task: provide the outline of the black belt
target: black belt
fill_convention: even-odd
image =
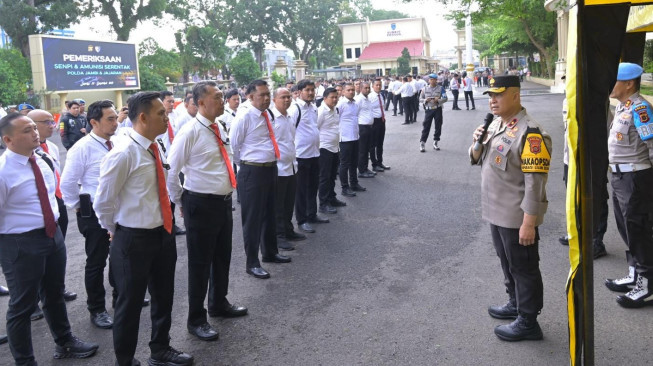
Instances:
[[[233,192],[230,193],[226,195],[220,195],[201,193],[195,192],[184,189],[183,193],[193,196],[204,198],[208,198],[226,200],[224,201],[231,199],[232,195]]]
[[[269,162],[261,163],[255,162],[241,161],[241,164],[246,165],[260,167],[273,167],[277,166],[277,163],[275,162]]]
[[[134,228],[128,227],[118,224],[116,224],[116,230],[118,229],[123,230],[128,232],[145,234],[146,233],[156,232],[161,231],[165,231],[163,224],[162,226],[161,226],[150,229],[140,228]]]

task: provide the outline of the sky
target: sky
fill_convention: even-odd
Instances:
[[[448,11],[445,6],[434,0],[415,0],[408,4],[393,0],[373,0],[374,7],[379,9],[400,11],[411,16],[425,16],[431,39],[431,51],[453,49],[456,43],[456,35],[451,21],[446,20],[444,16]],[[157,26],[151,21],[140,23],[136,29],[131,32],[129,41],[138,44],[148,37],[154,38],[161,47],[168,50],[176,48],[175,44],[174,33],[183,27],[181,23],[168,16],[163,21],[159,21],[166,29],[162,31],[161,26]],[[103,16],[92,19],[85,19],[69,28],[75,31],[75,38],[99,40],[109,39],[116,40],[115,34],[111,33],[108,18]],[[424,11],[426,7],[429,11]]]

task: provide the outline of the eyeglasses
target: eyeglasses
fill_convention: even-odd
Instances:
[[[46,120],[42,121],[34,121],[38,123],[43,123],[51,126],[55,126],[57,123],[56,121],[52,120]]]

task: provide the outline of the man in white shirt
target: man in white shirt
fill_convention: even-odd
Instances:
[[[417,83],[413,76],[409,74],[408,77],[408,81],[410,84],[412,88],[412,92],[413,92],[411,101],[412,105],[412,115],[410,120],[412,124],[413,123],[416,122],[416,118],[418,110],[418,97],[419,91]]]
[[[253,81],[246,90],[252,104],[245,111],[238,113],[232,124],[230,138],[234,162],[240,165],[240,171],[237,177],[238,184],[243,195],[241,199],[241,212],[243,237],[247,259],[246,264],[246,272],[257,278],[265,279],[270,277],[269,272],[262,268],[258,257],[259,247],[262,253],[262,262],[281,263],[291,262],[291,258],[278,253],[275,219],[275,199],[277,175],[277,162],[280,158],[280,152],[275,138],[270,116],[268,110],[270,103],[270,91],[266,82],[260,79]]]
[[[462,72],[463,82],[462,80],[464,95],[465,95],[466,109],[469,110],[469,101],[471,98],[471,103],[472,107],[471,110],[475,110],[475,103],[473,95],[473,81],[472,77],[468,75],[466,71]]]
[[[189,309],[187,324],[188,331],[201,340],[207,341],[218,340],[219,334],[208,322],[204,303],[211,276],[213,307],[208,309],[209,315],[232,317],[247,315],[247,308],[230,304],[227,297],[232,246],[232,232],[233,224],[231,195],[236,185],[236,180],[225,144],[222,138],[222,133],[215,119],[224,112],[224,101],[222,93],[214,81],[201,81],[193,86],[193,98],[197,100],[199,110],[195,119],[177,134],[168,155],[168,162],[170,166],[167,183],[171,198],[182,209],[187,227],[188,273],[188,287]],[[179,172],[183,172],[185,178],[182,186],[179,177]]]
[[[309,233],[316,232],[310,223],[329,223],[329,219],[317,215],[317,195],[319,183],[319,151],[320,135],[317,125],[317,108],[313,103],[315,95],[315,85],[312,81],[305,79],[300,81],[296,85],[300,93],[299,97],[290,110],[290,118],[294,121],[296,129],[295,136],[296,157],[298,165],[297,176],[297,187],[295,203],[295,217],[300,230]]]
[[[139,92],[128,98],[129,116],[133,124],[133,130],[105,156],[101,164],[99,182],[93,206],[100,223],[112,236],[110,251],[110,264],[118,293],[114,314],[113,339],[117,365],[124,366],[139,364],[134,358],[137,344],[143,298],[148,287],[151,291],[151,313],[152,335],[149,343],[151,354],[148,364],[189,365],[193,364],[193,357],[170,347],[171,314],[174,294],[174,282],[177,252],[172,219],[172,211],[166,185],[165,169],[168,165],[155,139],[167,130],[168,120],[166,110],[157,92]]]
[[[372,127],[372,135],[370,144],[369,155],[374,172],[383,172],[390,169],[390,167],[383,164],[383,149],[386,127],[386,121],[384,107],[384,100],[381,88],[381,80],[378,79],[373,82],[373,91],[370,93],[369,98],[372,104],[372,116],[374,120]]]
[[[361,83],[361,93],[354,98],[359,108],[358,117],[359,130],[358,159],[358,178],[374,178],[376,174],[369,170],[369,152],[371,144],[372,134],[372,127],[374,119],[372,113],[372,101],[369,97],[370,91],[370,83],[365,81]]]
[[[401,101],[403,108],[405,122],[401,124],[405,125],[409,124],[413,122],[412,118],[413,114],[413,102],[412,104],[413,88],[407,76],[403,78],[403,82],[398,92],[401,97]]]
[[[338,91],[334,88],[327,88],[324,94],[323,103],[318,110],[317,126],[320,132],[319,183],[318,195],[319,197],[319,211],[325,213],[329,213],[333,214],[338,213],[336,207],[346,206],[347,204],[337,199],[335,191],[335,181],[338,173],[339,159],[339,136],[340,138],[339,123],[340,113],[336,106],[338,102]]]
[[[397,106],[399,106],[399,115],[403,115],[403,104],[401,98],[400,88],[402,87],[402,81],[401,77],[397,76],[393,82],[392,87],[392,91],[393,97],[392,101],[393,105],[393,116],[397,116]]]
[[[358,156],[359,127],[358,120],[359,108],[354,98],[355,91],[353,83],[346,83],[343,87],[343,91],[344,97],[340,99],[336,107],[340,111],[339,118],[340,140],[340,162],[339,175],[343,196],[352,197],[356,196],[356,191],[361,192],[367,190],[359,185],[357,176]]]
[[[325,88],[325,87],[322,80],[319,80],[315,81],[315,105],[319,108],[321,104],[324,96]]]
[[[289,90],[285,88],[278,88],[274,95],[274,105],[271,109],[274,119],[274,132],[280,152],[280,158],[277,162],[278,178],[275,196],[277,245],[280,250],[294,250],[294,246],[289,241],[305,240],[307,236],[294,231],[292,219],[295,203],[297,184],[297,169],[295,139],[295,125],[288,112],[292,98]]]
[[[226,124],[228,134],[230,130],[232,122],[240,105],[240,96],[237,89],[232,89],[227,91],[225,95],[225,101],[224,112],[221,116],[217,117]]]
[[[68,207],[76,211],[77,223],[80,233],[85,237],[85,245],[86,259],[84,280],[87,294],[87,309],[89,310],[91,323],[102,329],[110,329],[113,325],[113,319],[107,312],[105,304],[104,271],[109,253],[110,240],[107,230],[102,228],[92,208],[92,204],[98,186],[101,161],[114,146],[110,139],[115,133],[118,127],[117,114],[111,101],[105,100],[89,104],[87,117],[93,128],[91,132],[78,141],[68,152],[65,169],[61,177],[61,190]],[[109,283],[115,288],[112,272],[109,269]],[[114,298],[118,295],[114,289]]]
[[[11,352],[17,365],[36,365],[32,345],[30,317],[39,300],[39,291],[42,295],[47,322],[56,344],[54,358],[85,358],[94,355],[99,345],[81,341],[72,334],[67,312],[63,297],[66,260],[66,248],[62,233],[56,221],[59,217],[58,205],[55,197],[56,177],[46,162],[34,152],[40,142],[37,126],[30,118],[17,113],[11,113],[0,119],[0,135],[8,150],[0,157],[0,249],[0,260],[10,293],[6,321],[6,326]]]
[[[178,118],[177,125],[177,131],[181,131],[181,130],[185,124],[194,119],[198,112],[198,108],[195,102],[192,93],[185,97],[184,103],[180,103],[180,105],[184,105],[183,115],[178,112],[175,113],[178,115],[183,117]]]

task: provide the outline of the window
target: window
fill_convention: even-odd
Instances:
[[[355,57],[358,58],[360,57],[361,53],[361,49],[359,48],[355,48]]]
[[[346,51],[346,59],[351,59],[352,57],[352,50],[351,48],[347,48]]]

